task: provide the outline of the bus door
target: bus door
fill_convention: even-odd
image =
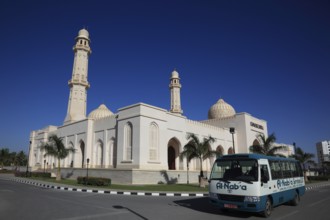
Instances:
[[[259,174],[260,190],[260,195],[263,196],[271,194],[273,192],[272,187],[272,185],[270,181],[269,166],[267,161],[259,161],[260,175]]]

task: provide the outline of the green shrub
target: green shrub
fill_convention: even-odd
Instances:
[[[110,186],[111,184],[111,179],[107,178],[95,177],[88,177],[88,180],[87,177],[78,177],[77,179],[77,183],[80,184],[96,186]]]
[[[0,173],[14,173],[14,171],[13,170],[1,169],[0,168]]]
[[[307,177],[309,181],[314,181],[312,180],[321,181],[328,181],[329,177],[328,179],[328,176],[309,176]]]
[[[34,177],[45,178],[49,178],[51,177],[51,173],[35,172],[28,172],[28,174],[25,170],[25,172],[15,172],[15,176],[18,177]]]

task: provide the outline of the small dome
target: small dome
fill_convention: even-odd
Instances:
[[[175,78],[179,78],[179,74],[175,69],[172,73],[172,75],[171,79]]]
[[[81,29],[78,34],[78,37],[81,37],[89,39],[89,32],[85,29]]]
[[[92,111],[88,116],[88,118],[95,119],[99,119],[107,117],[113,115],[113,113],[103,104],[101,104],[98,108]]]
[[[209,110],[208,115],[208,119],[219,119],[233,116],[236,114],[235,110],[230,104],[226,103],[223,99],[219,99]]]

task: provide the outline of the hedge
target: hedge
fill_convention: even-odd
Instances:
[[[35,172],[15,172],[15,176],[18,177],[36,177],[47,178],[51,178],[51,173]]]
[[[79,176],[81,177],[77,177],[77,183],[80,184],[96,186],[110,186],[111,184],[111,179],[107,178],[95,177],[88,177],[88,180],[87,177],[83,177]]]
[[[309,176],[307,177],[309,181],[313,180],[320,181],[328,181],[329,177],[327,176]]]

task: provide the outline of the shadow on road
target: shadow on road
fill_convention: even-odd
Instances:
[[[197,211],[206,213],[211,214],[222,216],[230,216],[240,218],[249,218],[253,216],[259,217],[262,218],[256,213],[252,213],[233,211],[229,210],[225,212],[222,211],[217,207],[209,203],[209,199],[207,198],[195,198],[191,199],[187,199],[174,201],[174,203],[182,207],[185,207]]]
[[[126,209],[127,210],[139,218],[139,219],[148,220],[148,218],[146,218],[140,214],[127,207],[124,207],[119,205],[115,205],[114,207],[113,205],[113,208],[120,209]]]

